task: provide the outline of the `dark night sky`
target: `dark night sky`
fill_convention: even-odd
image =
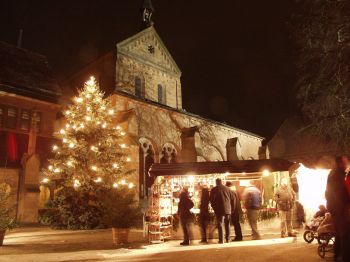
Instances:
[[[294,72],[292,43],[287,34],[286,23],[292,11],[292,6],[289,0],[218,0],[214,1],[168,0],[152,0],[156,10],[154,15],[155,27],[182,71],[183,107],[188,111],[269,137],[273,134],[285,118],[293,113],[293,94]],[[28,0],[0,0],[0,40],[15,44],[19,28],[24,28],[23,47],[46,55],[52,68],[60,80],[83,65],[114,48],[116,43],[138,32],[140,25],[140,12],[141,0]]]

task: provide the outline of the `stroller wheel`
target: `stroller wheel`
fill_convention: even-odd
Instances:
[[[325,245],[319,245],[318,248],[318,255],[322,258],[324,258],[326,253],[326,249]]]
[[[313,239],[314,241],[314,236],[312,232],[307,230],[307,231],[304,232],[303,237],[305,241],[305,242],[310,243],[312,243]]]

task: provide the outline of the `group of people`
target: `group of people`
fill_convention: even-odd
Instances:
[[[242,241],[243,237],[240,222],[242,211],[240,199],[236,191],[232,189],[233,185],[229,181],[224,185],[221,179],[217,178],[216,181],[216,186],[211,189],[210,194],[208,188],[203,187],[201,190],[200,209],[200,215],[199,213],[201,232],[201,243],[207,243],[207,229],[209,222],[209,203],[214,211],[216,217],[219,239],[219,243],[223,244],[225,242],[227,243],[231,241],[230,233],[230,225],[233,225],[235,233],[235,237],[232,241]],[[258,231],[257,224],[259,214],[259,210],[261,207],[261,192],[255,186],[251,185],[245,189],[243,196],[245,200],[245,206],[247,210],[247,218],[252,230],[252,239],[260,239],[260,235]],[[180,245],[189,245],[189,223],[191,214],[190,209],[192,209],[194,205],[189,196],[187,189],[183,189],[180,195],[180,199],[178,207],[178,212],[184,235],[184,240]]]
[[[346,156],[340,156],[335,158],[336,166],[330,173],[328,177],[327,183],[326,196],[327,204],[327,208],[331,215],[334,225],[336,233],[335,240],[335,248],[334,257],[335,261],[341,261],[345,262],[350,261],[350,182],[349,161]]]

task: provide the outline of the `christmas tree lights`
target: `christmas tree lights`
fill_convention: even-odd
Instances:
[[[58,133],[61,143],[51,146],[55,157],[49,160],[50,165],[43,172],[45,182],[58,181],[63,186],[73,187],[77,189],[91,189],[92,185],[99,184],[109,188],[117,188],[121,186],[133,188],[133,184],[126,181],[127,176],[133,172],[128,169],[128,164],[131,160],[127,148],[125,137],[125,133],[120,126],[113,125],[113,116],[115,112],[110,106],[109,102],[103,98],[103,92],[101,92],[94,78],[92,77],[85,84],[83,89],[79,91],[78,96],[73,99],[73,104],[68,107],[64,112],[66,121],[65,128],[60,129]]]

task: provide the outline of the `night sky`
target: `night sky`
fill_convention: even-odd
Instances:
[[[293,87],[295,79],[293,56],[293,41],[289,38],[286,24],[293,8],[289,0],[224,0],[208,1],[176,0],[152,0],[156,10],[154,14],[155,27],[182,71],[183,106],[187,111],[257,133],[262,136],[271,137],[286,117],[292,115],[294,110]],[[60,81],[79,68],[114,48],[116,43],[138,32],[141,22],[140,8],[142,0],[52,0],[48,1],[22,0],[0,0],[0,40],[16,44],[19,28],[24,28],[23,47],[46,55],[53,70]]]

